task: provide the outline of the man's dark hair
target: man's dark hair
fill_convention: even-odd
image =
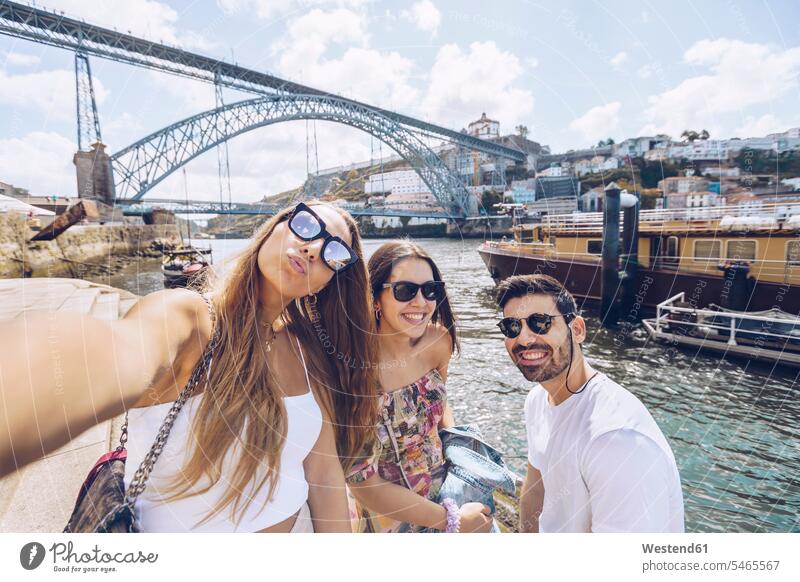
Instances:
[[[561,314],[565,316],[578,314],[576,303],[571,293],[557,280],[551,276],[540,274],[533,274],[529,275],[516,275],[503,280],[498,286],[496,292],[496,301],[501,310],[512,299],[534,294],[545,294],[552,298]]]

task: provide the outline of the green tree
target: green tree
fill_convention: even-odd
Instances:
[[[499,192],[495,190],[490,190],[483,193],[481,199],[481,204],[488,214],[497,214],[498,209],[493,206],[503,202],[503,192]]]
[[[635,168],[637,168],[640,176],[640,184],[642,188],[657,188],[658,182],[665,178],[678,176],[681,168],[678,164],[664,162],[664,163],[645,160],[641,158],[636,158],[632,160]]]
[[[687,129],[682,132],[681,135],[682,138],[691,143],[700,138],[700,134],[696,131]]]

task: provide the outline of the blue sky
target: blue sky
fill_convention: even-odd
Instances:
[[[558,151],[588,146],[600,139],[664,132],[677,137],[684,128],[708,129],[713,137],[756,136],[800,125],[800,4],[793,2],[730,2],[568,1],[552,3],[504,0],[493,2],[430,0],[395,2],[358,0],[210,0],[193,2],[142,0],[48,0],[37,3],[86,20],[242,64],[459,129],[485,111],[508,133],[520,122],[529,128],[529,137]],[[0,35],[0,179],[43,194],[76,192],[72,159],[75,146],[73,54]],[[161,127],[215,105],[212,86],[97,59],[92,60],[104,139],[112,153]],[[306,173],[306,124],[298,122],[258,129],[230,142],[233,198],[251,201],[299,185]],[[316,124],[320,168],[367,159],[378,147],[369,137],[349,128],[321,122]],[[216,155],[211,151],[187,166],[188,189],[193,197],[219,197]],[[183,177],[176,173],[153,191],[153,196],[183,195]],[[228,91],[227,102],[248,97]]]

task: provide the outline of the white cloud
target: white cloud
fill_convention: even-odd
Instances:
[[[340,8],[327,11],[315,9],[289,22],[285,36],[273,45],[273,54],[277,59],[279,72],[283,75],[308,85],[344,95],[376,105],[406,109],[418,103],[420,92],[409,83],[415,63],[394,51],[379,51],[369,47],[368,23],[365,13]],[[328,58],[327,54],[332,47],[348,46],[338,58]]]
[[[430,33],[432,36],[436,35],[441,22],[441,13],[431,0],[421,0],[412,5],[411,9],[407,11],[403,11],[402,16],[412,22],[418,30]]]
[[[39,56],[20,53],[8,51],[4,53],[0,53],[0,60],[3,60],[6,66],[27,67],[38,65],[41,60]]]
[[[0,139],[0,175],[5,181],[20,187],[26,188],[34,194],[45,195],[76,196],[76,180],[72,158],[77,148],[74,142],[56,133],[50,132],[32,132],[22,138]]]
[[[128,112],[123,112],[108,119],[104,117],[101,120],[101,126],[104,140],[117,145],[111,149],[114,151],[121,150],[123,145],[140,138],[145,135],[145,127],[140,116],[134,115]],[[115,138],[122,138],[122,141]]]
[[[621,108],[621,102],[612,102],[605,105],[594,107],[581,116],[573,120],[569,125],[570,129],[580,132],[584,138],[592,142],[596,140],[606,138],[617,126],[619,122],[619,112]]]
[[[0,69],[0,103],[21,109],[34,110],[52,119],[63,120],[74,120],[75,110],[75,77],[73,71],[63,70],[44,71],[17,75],[8,75]],[[106,99],[108,93],[100,79],[95,75],[93,79],[96,100],[99,105]]]
[[[462,126],[485,112],[491,117],[501,117],[507,128],[523,120],[533,109],[534,99],[531,92],[514,86],[524,71],[522,64],[514,54],[498,49],[494,42],[473,42],[465,52],[457,44],[447,44],[440,48],[430,74],[430,84],[423,103],[423,110],[428,117],[443,125]]]
[[[654,67],[651,65],[644,65],[637,70],[637,76],[642,79],[648,79],[653,75],[654,71]]]
[[[340,58],[320,62],[311,73],[316,85],[336,91],[374,105],[405,110],[415,106],[419,97],[419,91],[408,83],[414,64],[396,52],[383,53],[374,49],[350,48]],[[370,71],[370,75],[365,75],[364,71]]]
[[[272,48],[273,55],[278,56],[278,67],[281,72],[305,83],[319,71],[320,60],[329,48],[333,45],[350,44],[358,46],[366,46],[368,39],[366,16],[362,13],[344,9],[337,9],[329,11],[315,9],[289,22],[285,36],[275,43]]]
[[[624,64],[628,61],[629,57],[625,51],[620,51],[615,56],[611,58],[610,63],[614,69],[620,70]]]
[[[775,101],[797,89],[800,70],[800,47],[785,50],[760,44],[727,39],[698,41],[683,54],[685,62],[698,68],[709,69],[706,73],[686,79],[668,91],[649,97],[645,114],[648,124],[642,131],[680,134],[685,128],[706,127],[717,135],[730,133],[748,109]]]
[[[168,75],[155,71],[149,71],[149,82],[153,88],[157,88],[175,98],[186,107],[182,112],[184,117],[212,109],[216,106],[215,94],[213,85],[195,80],[177,76]]]
[[[125,33],[129,32],[135,35],[151,41],[191,48],[207,50],[215,44],[196,32],[188,31],[178,23],[178,13],[168,5],[154,0],[108,0],[93,3],[82,0],[47,0],[48,9],[65,12],[65,16],[82,18],[89,22]]]
[[[771,133],[782,132],[792,126],[792,124],[784,123],[771,114],[765,114],[759,117],[751,116],[747,116],[742,125],[734,130],[733,137],[762,137]]]
[[[265,19],[299,13],[310,8],[327,7],[341,7],[356,8],[365,4],[370,0],[217,0],[218,7],[227,15],[237,15],[254,11],[258,18]]]

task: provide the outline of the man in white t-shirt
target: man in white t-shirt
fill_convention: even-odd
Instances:
[[[520,526],[522,532],[684,532],[683,501],[679,474],[671,448],[651,415],[635,396],[603,374],[594,370],[583,357],[581,345],[586,336],[586,323],[578,314],[574,298],[556,279],[545,275],[522,275],[505,279],[497,289],[497,301],[504,318],[499,324],[509,354],[526,379],[536,383],[526,399],[525,412],[528,446],[528,467],[520,502]]]

